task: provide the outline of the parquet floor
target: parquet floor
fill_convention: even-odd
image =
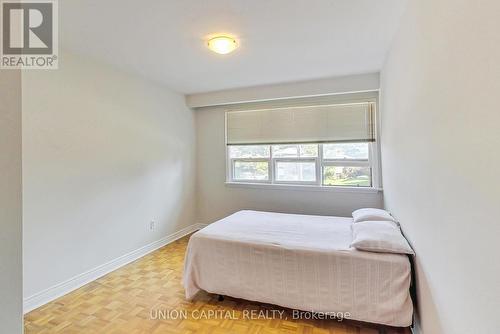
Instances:
[[[201,293],[191,302],[186,301],[181,281],[185,251],[189,237],[185,237],[158,250],[142,258],[29,313],[25,317],[25,333],[62,333],[66,334],[77,333],[133,334],[137,333],[214,333],[247,333],[251,334],[286,333],[318,334],[322,333],[339,334],[362,334],[390,333],[406,334],[411,332],[407,329],[398,329],[382,327],[345,320],[341,322],[334,320],[292,320],[292,311],[272,306],[227,297],[222,301],[218,301],[217,296]],[[249,319],[243,317],[244,313],[264,311],[274,309],[284,312],[282,317]]]

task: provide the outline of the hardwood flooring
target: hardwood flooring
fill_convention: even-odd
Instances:
[[[25,315],[25,333],[62,333],[66,334],[79,333],[131,334],[140,333],[214,333],[235,333],[263,334],[267,333],[338,334],[362,334],[391,333],[406,334],[410,333],[409,329],[383,327],[346,320],[340,322],[336,320],[292,320],[292,310],[227,297],[219,302],[217,296],[201,293],[191,302],[185,300],[181,281],[185,251],[189,237],[185,237],[72,292]],[[270,316],[273,311],[277,315],[273,318],[261,318],[266,315]],[[253,319],[247,319],[253,314]],[[278,312],[284,312],[281,316]]]

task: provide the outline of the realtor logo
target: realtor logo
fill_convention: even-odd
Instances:
[[[12,1],[2,0],[1,5],[2,28],[1,35],[2,39],[1,46],[1,68],[19,68],[28,69],[32,68],[41,69],[56,69],[58,65],[57,51],[58,47],[57,4],[56,0],[46,0]]]

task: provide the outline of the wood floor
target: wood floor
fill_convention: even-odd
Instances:
[[[185,251],[189,237],[185,237],[154,252],[91,283],[29,313],[25,317],[25,333],[112,333],[132,334],[137,333],[283,333],[302,333],[312,334],[321,333],[340,334],[355,333],[360,334],[393,333],[408,334],[410,330],[382,327],[345,320],[341,322],[334,320],[292,320],[292,311],[269,305],[265,305],[227,297],[222,301],[218,301],[217,296],[201,293],[191,302],[186,301],[181,281]],[[280,317],[262,319],[261,315],[269,315],[272,309],[286,312]],[[249,319],[242,315],[255,311],[256,319]]]

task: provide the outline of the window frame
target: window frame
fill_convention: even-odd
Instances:
[[[373,151],[373,143],[368,142],[368,159],[331,159],[323,158],[321,162],[321,185],[325,187],[338,187],[361,188],[373,188],[375,184],[374,178],[374,174]],[[329,167],[366,167],[370,169],[370,186],[350,186],[328,185],[324,185],[324,167]],[[323,154],[323,144],[321,144],[321,151]]]
[[[272,184],[289,184],[294,185],[298,184],[303,185],[318,185],[318,171],[319,161],[318,157],[314,158],[315,157],[303,158],[296,158],[288,157],[286,158],[271,158],[272,162],[273,174]],[[276,170],[278,162],[290,162],[294,163],[307,162],[315,162],[315,175],[316,181],[292,181],[288,180],[288,181],[284,180],[284,181],[277,180],[276,175]]]
[[[310,186],[320,187],[329,189],[334,188],[366,189],[377,188],[378,182],[377,176],[378,170],[378,161],[376,157],[377,147],[376,142],[368,142],[368,159],[326,159],[323,155],[323,146],[326,143],[308,143],[286,144],[290,145],[313,144],[318,146],[318,155],[315,157],[273,157],[273,146],[282,144],[263,144],[258,146],[269,146],[269,157],[249,158],[230,158],[230,145],[226,145],[227,169],[226,183],[260,184],[277,185],[287,185]],[[371,174],[371,186],[348,186],[324,185],[324,167],[328,166],[341,167],[365,167],[370,168]],[[281,181],[276,179],[276,170],[278,162],[315,162],[315,171],[316,181]],[[242,162],[267,162],[269,171],[268,180],[254,180],[234,179],[234,173],[235,163],[239,161]]]
[[[229,180],[232,180],[229,182],[234,182],[257,183],[263,183],[272,184],[271,170],[272,166],[270,158],[230,158],[230,167],[229,165],[230,172],[230,176]],[[268,164],[268,180],[252,180],[236,179],[233,177],[235,173],[234,174],[235,163],[237,162],[267,162]],[[227,155],[229,158],[229,147],[228,145]],[[261,145],[264,146],[266,145]]]

